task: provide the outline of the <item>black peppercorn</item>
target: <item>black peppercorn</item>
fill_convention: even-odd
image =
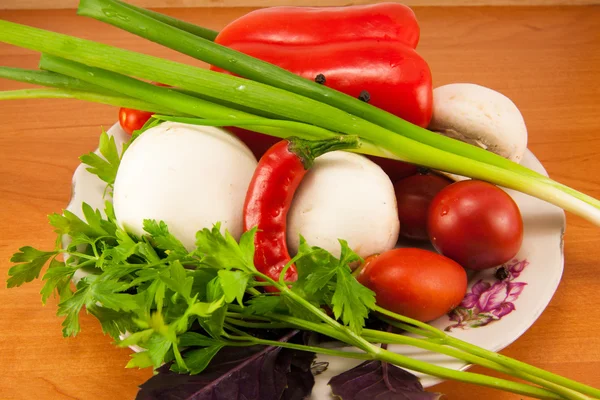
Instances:
[[[370,100],[370,95],[368,91],[364,90],[363,89],[359,95],[358,99],[364,102],[367,102],[367,104]]]
[[[322,74],[318,74],[315,78],[315,82],[321,84],[325,84],[326,82],[326,77]]]

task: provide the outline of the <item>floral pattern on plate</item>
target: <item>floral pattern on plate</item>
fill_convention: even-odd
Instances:
[[[445,327],[446,332],[456,328],[467,329],[485,326],[500,319],[515,310],[514,303],[522,292],[527,284],[524,282],[514,282],[529,263],[527,260],[517,260],[515,259],[499,268],[496,272],[495,276],[497,280],[494,282],[490,282],[480,279],[472,286],[471,291],[467,293],[460,305],[449,313],[450,320],[457,323]]]

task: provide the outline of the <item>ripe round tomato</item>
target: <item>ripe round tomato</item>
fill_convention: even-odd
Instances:
[[[435,174],[417,174],[403,179],[399,181],[394,185],[400,222],[400,236],[417,240],[429,240],[427,229],[428,210],[432,200],[439,191],[453,182],[448,179]]]
[[[521,246],[523,238],[523,223],[518,206],[508,194],[496,186],[482,181],[469,180],[455,183],[443,189],[433,200],[429,209],[428,224],[429,237],[436,250],[467,268],[477,270],[495,267],[508,261],[516,255]]]
[[[414,248],[397,248],[385,252],[379,255],[367,258],[364,266],[357,278],[361,283],[375,292],[377,304],[386,309],[399,314],[425,322],[441,317],[460,304],[466,292],[467,286],[467,276],[465,271],[459,264],[435,252]]]
[[[120,125],[125,132],[132,134],[136,130],[141,129],[143,126],[150,118],[153,114],[152,112],[142,111],[133,109],[125,108],[120,108],[119,113],[119,119]]]

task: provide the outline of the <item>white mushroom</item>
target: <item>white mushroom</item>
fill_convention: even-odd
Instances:
[[[222,222],[222,230],[227,229],[237,240],[243,231],[242,211],[247,189],[257,163],[252,153],[239,139],[222,129],[167,122],[148,130],[135,140],[125,153],[119,168],[114,187],[113,199],[115,212],[119,224],[129,232],[139,235],[143,233],[143,219],[164,220],[171,231],[189,250],[194,248],[196,232],[217,222]]]
[[[455,83],[436,88],[433,92],[433,114],[429,129],[459,140],[481,147],[513,161],[520,162],[527,147],[527,131],[524,120],[518,108],[508,97],[491,89],[474,84],[466,83]]]
[[[383,170],[377,165],[365,157],[348,152],[336,151],[317,158],[314,165],[305,177],[295,195],[288,217],[288,244],[291,254],[297,254],[300,233],[306,239],[308,244],[324,248],[336,256],[340,256],[340,246],[338,239],[345,239],[352,250],[362,257],[385,251],[394,247],[397,241],[400,227],[393,184]]]

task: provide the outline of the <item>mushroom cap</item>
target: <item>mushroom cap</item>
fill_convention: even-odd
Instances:
[[[113,196],[114,208],[118,223],[127,231],[137,235],[143,234],[143,219],[163,220],[168,226],[170,231],[190,250],[195,248],[195,235],[198,230],[211,227],[221,221],[221,230],[227,229],[237,240],[243,231],[243,206],[247,189],[257,164],[255,157],[244,143],[223,129],[166,122],[145,132],[133,142],[124,154],[116,177]]]
[[[340,256],[340,244],[338,239],[346,239],[350,248],[363,258],[373,254],[382,252],[393,248],[397,242],[400,226],[393,184],[383,170],[375,163],[363,156],[342,151],[335,151],[319,157],[304,178],[295,195],[288,217],[288,245],[291,254],[297,254],[300,234],[304,237],[309,245],[323,248],[336,256]]]
[[[468,83],[453,83],[436,88],[433,92],[433,113],[429,128],[431,130],[462,141],[478,146],[518,163],[521,161],[527,146],[527,129],[523,118],[518,108],[508,97],[496,91],[479,85]]]

